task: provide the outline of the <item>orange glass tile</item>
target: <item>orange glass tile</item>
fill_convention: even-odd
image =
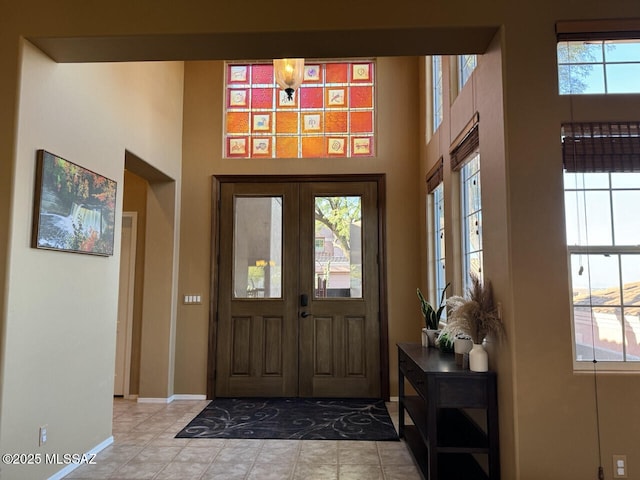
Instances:
[[[348,69],[349,65],[345,63],[327,63],[326,66],[326,83],[346,83],[348,78]]]
[[[326,147],[327,154],[331,156],[346,156],[347,152],[348,139],[345,137],[328,137]]]
[[[350,107],[355,108],[371,108],[373,105],[373,88],[370,86],[351,86],[350,89]]]
[[[373,129],[373,122],[372,120],[373,116],[373,112],[350,112],[351,120],[351,132],[363,133],[365,132],[370,133]]]
[[[347,112],[327,112],[325,118],[325,132],[343,133],[347,132]]]
[[[226,119],[226,133],[248,133],[249,129],[249,112],[227,112]]]
[[[300,99],[300,104],[301,108],[323,108],[323,95],[324,89],[317,87],[312,87],[306,88],[302,87],[299,91]]]
[[[252,103],[251,101],[252,108],[260,108],[273,109],[273,88],[253,88],[252,91]]]
[[[276,129],[276,133],[298,133],[298,112],[282,112],[278,111],[275,115],[276,115],[275,122]]]
[[[302,137],[302,157],[325,157],[325,137]]]
[[[277,137],[275,141],[276,141],[276,158],[298,158],[298,144],[299,140],[298,137]]]
[[[274,81],[273,64],[263,64],[261,65],[253,65],[252,70],[252,84],[268,84],[273,85]]]

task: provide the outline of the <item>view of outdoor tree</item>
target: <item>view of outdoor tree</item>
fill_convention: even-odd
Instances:
[[[616,48],[615,44],[602,42],[560,42],[557,46],[557,55],[560,95],[586,93],[589,86],[589,80],[596,67],[600,68],[604,63],[604,58],[605,52],[610,53]],[[605,75],[603,72],[598,75]]]
[[[322,225],[324,225],[332,231],[339,246],[349,260],[350,259],[351,245],[350,233],[352,224],[361,222],[361,201],[360,197],[351,196],[353,197],[342,196],[340,197],[316,197],[315,206],[316,229]]]

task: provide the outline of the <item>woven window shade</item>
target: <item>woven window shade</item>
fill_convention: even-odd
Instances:
[[[478,123],[475,123],[466,134],[450,151],[451,170],[456,171],[460,170],[469,158],[479,147],[479,142]]]
[[[619,122],[615,123],[601,122],[599,123],[570,123],[562,125],[563,164],[566,172],[640,172],[640,122]]]
[[[440,158],[427,174],[426,177],[427,188],[429,193],[433,192],[443,180],[443,159],[441,156]]]

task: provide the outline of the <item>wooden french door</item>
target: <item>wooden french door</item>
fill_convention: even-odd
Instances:
[[[380,309],[378,184],[374,181],[320,182],[316,181],[244,182],[221,182],[219,201],[219,258],[217,268],[218,286],[215,361],[215,396],[381,397],[381,336]]]

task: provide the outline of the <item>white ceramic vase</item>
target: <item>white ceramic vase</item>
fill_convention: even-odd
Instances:
[[[472,348],[469,352],[469,367],[471,371],[480,372],[484,372],[488,371],[488,355],[482,344],[474,344]]]
[[[423,328],[421,333],[422,345],[424,347],[429,347],[428,342],[427,329],[425,328]]]

